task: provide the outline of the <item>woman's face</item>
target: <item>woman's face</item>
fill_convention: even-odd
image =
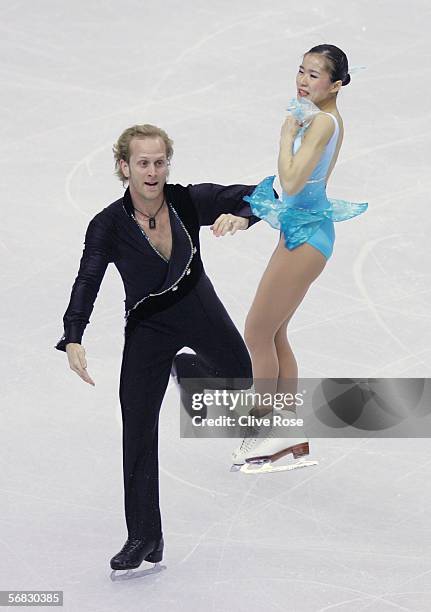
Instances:
[[[304,55],[302,64],[299,67],[296,78],[297,96],[304,97],[310,99],[313,103],[317,105],[335,94],[339,89],[341,85],[341,81],[332,82],[330,78],[325,57],[319,54],[308,53]]]

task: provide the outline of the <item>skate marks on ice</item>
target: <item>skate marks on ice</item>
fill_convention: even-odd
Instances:
[[[241,462],[233,463],[230,469],[231,472],[235,472],[240,471],[245,474],[258,474],[279,472],[288,471],[304,467],[310,467],[320,464],[317,460],[306,458],[309,454],[308,445],[308,441],[300,455],[293,452],[298,446],[289,447],[271,455],[261,456],[257,455],[252,458],[247,458]],[[279,463],[280,459],[284,459],[284,463]]]
[[[276,465],[269,458],[267,460],[257,461],[246,461],[243,465],[233,464],[230,469],[230,472],[236,472],[240,471],[244,474],[259,474],[289,471],[300,468],[314,466],[319,464],[318,460],[302,459],[294,461],[291,460],[282,465]]]
[[[261,474],[288,471],[300,468],[314,466],[320,463],[316,460],[300,460],[295,462],[290,462],[283,465],[274,465],[274,463],[270,461],[256,462],[247,462],[241,466],[232,466],[231,471],[240,471],[245,474]]]
[[[130,580],[137,578],[142,578],[147,576],[161,573],[164,570],[168,567],[159,563],[155,563],[153,566],[145,569],[111,570],[110,578],[113,582]]]

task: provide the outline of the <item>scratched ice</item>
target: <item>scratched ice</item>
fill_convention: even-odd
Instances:
[[[345,124],[345,137],[338,164],[327,187],[330,197],[370,202],[367,214],[338,226],[333,258],[312,287],[290,325],[290,336],[303,377],[428,377],[431,369],[430,176],[429,47],[430,11],[427,1],[372,3],[366,1],[305,3],[226,0],[187,2],[72,2],[10,0],[0,5],[2,213],[0,247],[2,254],[2,385],[0,559],[0,589],[63,590],[65,611],[170,610],[286,610],[295,612],[429,610],[431,606],[430,460],[428,439],[312,440],[313,450],[321,463],[315,468],[255,477],[229,473],[232,440],[180,439],[177,389],[169,387],[162,410],[160,437],[161,500],[166,542],[165,571],[136,580],[110,583],[108,561],[125,540],[122,500],[121,435],[118,384],[123,336],[123,287],[114,266],[108,267],[84,341],[95,388],[86,385],[68,368],[65,355],[54,350],[81,255],[85,228],[92,216],[123,193],[113,171],[111,146],[123,128],[145,121],[164,127],[176,142],[170,180],[176,182],[254,183],[275,172],[279,132],[302,53],[317,43],[331,42],[346,50],[351,63],[367,66],[339,96],[339,108]],[[239,235],[215,240],[207,228],[202,231],[203,255],[207,271],[240,331],[263,270],[277,240],[276,232],[262,223]]]

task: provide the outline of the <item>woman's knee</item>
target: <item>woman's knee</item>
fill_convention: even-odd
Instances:
[[[274,333],[267,327],[263,326],[263,324],[251,318],[247,318],[244,333],[244,339],[248,349],[251,353],[274,341]]]

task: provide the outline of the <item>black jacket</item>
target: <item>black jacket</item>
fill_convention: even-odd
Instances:
[[[208,183],[186,186],[165,184],[165,196],[168,204],[172,233],[172,250],[170,260],[166,261],[150,242],[133,217],[133,206],[128,188],[122,198],[112,203],[93,217],[88,226],[85,236],[85,246],[80,262],[78,273],[73,285],[69,304],[63,318],[64,334],[54,348],[64,351],[68,342],[80,343],[91,314],[107,266],[112,261],[117,268],[123,281],[126,295],[125,304],[126,331],[135,322],[171,306],[187,294],[196,284],[204,270],[200,255],[199,230],[201,225],[210,225],[223,213],[230,213],[249,218],[249,227],[259,219],[252,215],[250,208],[243,200],[244,195],[250,195],[255,186],[236,185],[224,186]]]

